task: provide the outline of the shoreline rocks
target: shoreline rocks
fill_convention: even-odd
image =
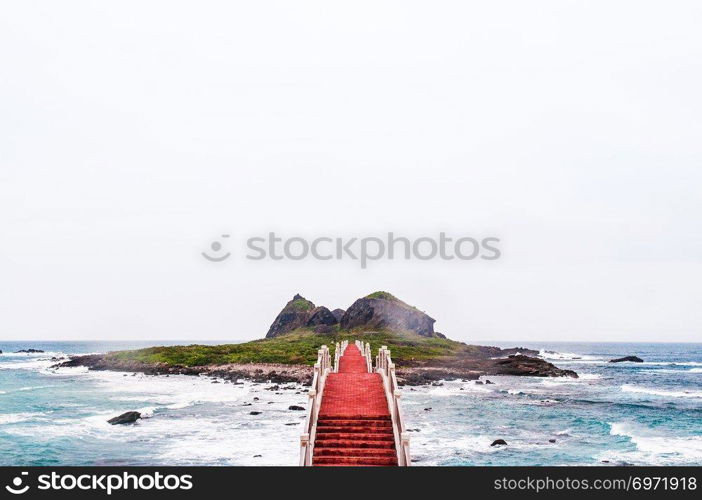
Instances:
[[[238,379],[243,379],[258,383],[298,383],[306,386],[312,382],[313,367],[305,365],[290,365],[266,363],[208,365],[191,367],[179,365],[170,365],[166,363],[147,363],[135,361],[124,361],[105,354],[93,354],[87,355],[72,356],[69,360],[52,366],[52,368],[73,367],[86,367],[90,370],[101,371],[113,371],[139,373],[147,375],[185,375],[214,377],[236,383]]]
[[[106,354],[71,356],[68,361],[57,363],[51,368],[74,367],[86,367],[90,370],[141,373],[148,375],[184,375],[213,377],[236,383],[240,378],[257,383],[269,383],[276,384],[297,383],[303,385],[310,385],[314,369],[309,365],[262,363],[211,365],[190,367],[163,363],[147,363],[135,361],[124,361]],[[477,359],[471,358],[448,361],[441,365],[409,366],[398,367],[396,372],[399,383],[408,386],[430,385],[445,380],[478,381],[481,376],[490,375],[534,376],[539,377],[578,377],[576,372],[559,368],[545,360],[519,354],[497,359]]]
[[[478,379],[483,375],[500,375],[550,377],[565,377],[578,378],[577,373],[571,370],[562,369],[542,359],[521,355],[511,355],[506,358],[490,359],[466,359],[455,362],[449,362],[444,366],[440,367],[430,366],[397,367],[396,373],[399,383],[410,386],[427,385],[443,380],[452,381],[456,380],[473,381],[478,384],[495,384],[487,379],[484,383]]]

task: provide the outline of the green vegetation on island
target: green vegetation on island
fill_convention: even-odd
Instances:
[[[455,356],[461,354],[469,355],[477,350],[478,346],[470,346],[460,342],[434,337],[424,337],[412,332],[391,332],[337,331],[329,333],[317,333],[309,329],[299,329],[281,336],[237,344],[173,346],[148,348],[130,351],[109,352],[107,356],[123,361],[136,361],[148,363],[163,363],[186,366],[197,366],[236,363],[258,363],[311,364],[316,361],[318,349],[325,343],[333,352],[334,344],[343,340],[369,342],[374,353],[384,344],[391,349],[393,360],[399,365],[409,362]]]

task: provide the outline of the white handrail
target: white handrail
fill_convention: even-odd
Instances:
[[[395,371],[395,366],[391,358],[390,350],[386,346],[382,346],[379,350],[376,359],[376,370],[382,377],[384,387],[392,422],[393,431],[397,453],[398,466],[411,466],[411,460],[409,446],[409,437],[406,431],[403,414],[400,403],[401,391],[398,386]]]
[[[372,354],[370,344],[366,342],[363,349],[362,354],[365,356],[366,360],[367,369],[368,373],[372,373],[373,369],[372,360]]]
[[[311,466],[316,432],[317,422],[327,375],[331,370],[331,358],[327,346],[323,345],[318,351],[318,356],[317,361],[314,365],[314,371],[312,383],[308,393],[307,413],[304,430],[300,437],[300,466]],[[340,351],[337,346],[337,353]]]
[[[348,341],[345,340],[340,343],[338,341],[335,346],[334,366],[332,372],[338,373],[340,357],[344,354],[345,350],[348,345]]]

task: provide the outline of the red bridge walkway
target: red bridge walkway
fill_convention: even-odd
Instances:
[[[327,375],[321,406],[318,417],[314,447],[313,465],[354,466],[398,466],[392,423],[381,375],[377,373],[368,373],[366,359],[355,344],[349,344],[340,358],[338,372]]]

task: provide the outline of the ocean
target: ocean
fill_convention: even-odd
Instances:
[[[523,346],[540,350],[545,359],[580,373],[580,379],[489,376],[490,385],[453,381],[434,386],[405,388],[402,401],[411,437],[411,451],[414,465],[702,465],[702,344],[551,343],[525,341],[504,343],[481,342],[502,347]],[[113,372],[90,372],[81,368],[52,369],[55,359],[64,355],[193,342],[0,342],[0,465],[297,465],[304,412],[288,410],[289,405],[306,405],[306,395],[301,387],[269,391],[271,384],[221,383],[205,377],[136,375]],[[128,410],[142,411],[144,418],[135,425],[111,426],[106,420]],[[608,363],[609,359],[634,354],[644,359],[644,363]],[[19,354],[14,351],[31,348],[42,349],[45,353]],[[496,439],[505,439],[507,446],[489,446]]]

